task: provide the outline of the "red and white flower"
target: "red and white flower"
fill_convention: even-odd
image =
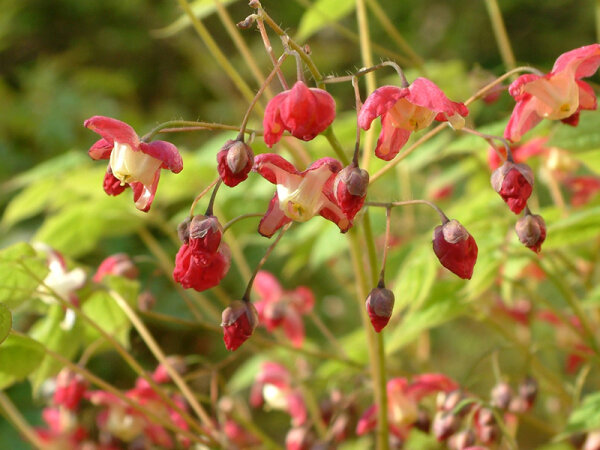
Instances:
[[[517,102],[511,116],[504,133],[505,138],[515,142],[519,141],[524,134],[539,123],[542,119],[559,120],[574,126],[578,123],[580,110],[594,110],[597,106],[596,96],[591,86],[580,79],[592,76],[597,70],[600,65],[600,44],[592,44],[564,53],[557,59],[551,72],[543,76],[532,74],[526,74],[521,76],[510,85],[509,92]]]
[[[182,159],[176,147],[171,143],[159,140],[148,143],[141,141],[131,126],[119,120],[102,116],[94,116],[84,122],[84,126],[101,135],[102,139],[93,144],[88,153],[94,160],[109,159],[109,163],[103,185],[106,193],[110,195],[119,195],[128,185],[133,189],[135,206],[140,210],[145,212],[149,210],[154,199],[159,180],[161,168],[168,169],[175,173],[179,173],[183,168]]]
[[[277,185],[277,190],[269,205],[268,209],[259,225],[259,233],[270,238],[279,228],[292,221],[305,222],[318,214],[334,223],[339,227],[341,232],[345,232],[352,226],[352,222],[343,212],[336,202],[333,192],[333,186],[336,175],[342,168],[342,163],[332,158],[322,158],[312,163],[307,170],[300,172],[289,162],[277,154],[268,153],[256,156],[253,170],[257,172],[270,182]]]
[[[468,115],[468,109],[463,103],[450,101],[446,96],[433,82],[425,78],[418,78],[407,87],[385,86],[378,88],[367,98],[360,111],[358,117],[359,126],[368,131],[374,118],[381,117],[382,128],[375,151],[376,156],[386,161],[393,159],[408,140],[412,132],[421,130],[429,126],[434,120],[441,121],[448,121],[454,128],[461,129],[464,125],[464,117]]]

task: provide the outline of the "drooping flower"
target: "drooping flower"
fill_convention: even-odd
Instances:
[[[110,256],[103,260],[93,277],[93,281],[97,283],[101,282],[105,276],[110,275],[122,276],[130,279],[134,279],[138,276],[139,272],[137,268],[127,253],[119,253]]]
[[[179,173],[183,168],[182,159],[176,147],[171,143],[159,140],[148,143],[141,141],[135,131],[127,124],[116,119],[102,116],[94,116],[84,122],[84,126],[101,135],[102,139],[93,144],[88,153],[94,160],[109,159],[109,163],[103,184],[105,191],[110,195],[119,195],[128,185],[133,189],[135,206],[140,210],[145,212],[149,210],[154,199],[159,180],[161,168],[168,169],[175,173]]]
[[[470,279],[472,275],[474,266],[477,258],[478,250],[475,240],[459,222],[453,219],[440,226],[435,228],[433,236],[433,249],[441,264],[449,270],[464,279]]]
[[[345,232],[352,226],[352,222],[343,212],[336,202],[333,192],[333,187],[335,176],[342,168],[341,163],[333,158],[322,158],[312,163],[307,170],[300,172],[293,165],[277,154],[268,154],[256,155],[253,171],[257,172],[270,182],[277,185],[277,190],[270,203],[267,211],[259,224],[259,233],[266,237],[271,237],[279,228],[292,221],[304,222],[318,214],[333,222],[339,227],[341,232]]]
[[[203,291],[218,285],[228,272],[231,261],[229,246],[222,239],[222,229],[216,217],[212,216],[195,216],[193,220],[184,222],[185,230],[179,229],[183,242],[176,256],[175,267],[173,273],[174,280],[182,285],[185,289],[192,288],[198,291]]]
[[[267,146],[271,147],[279,141],[284,131],[288,131],[297,138],[306,141],[312,140],[332,123],[335,117],[335,101],[329,93],[321,89],[313,88],[308,88],[304,82],[298,81],[291,89],[280,93],[270,100],[266,107],[263,121],[264,135],[264,140]]]
[[[301,391],[293,386],[292,377],[288,370],[283,366],[277,363],[271,362],[263,363],[259,372],[256,377],[250,393],[250,404],[254,407],[258,407],[265,403],[269,408],[284,410],[291,416],[293,426],[296,427],[302,426],[307,420],[308,416],[307,409]]]
[[[223,328],[225,345],[227,350],[233,351],[240,347],[252,334],[258,323],[258,315],[256,309],[252,303],[247,301],[242,301],[236,300],[227,308],[222,312],[222,321],[221,325]]]
[[[334,183],[333,192],[336,200],[342,211],[349,220],[353,220],[355,216],[362,207],[365,200],[369,183],[369,175],[367,171],[353,164],[342,169],[337,175]]]
[[[546,237],[546,229],[545,222],[541,216],[528,213],[517,221],[515,226],[515,230],[520,241],[527,247],[538,254],[541,250],[541,246]]]
[[[315,300],[312,291],[307,287],[301,286],[292,291],[285,291],[273,274],[265,271],[259,271],[256,276],[253,287],[261,299],[255,303],[258,314],[260,324],[264,324],[269,331],[282,327],[286,335],[295,347],[302,347],[305,335],[302,315],[308,313],[313,307]]]
[[[254,160],[254,154],[250,146],[239,140],[228,140],[217,154],[218,170],[220,177],[224,184],[230,187],[234,187],[248,178],[248,174],[252,168]]]
[[[358,116],[359,127],[368,131],[374,118],[381,117],[382,128],[375,151],[376,156],[384,160],[392,160],[408,140],[412,132],[421,130],[429,126],[434,120],[441,121],[449,121],[453,127],[458,129],[465,125],[463,117],[468,116],[468,109],[463,103],[450,101],[446,96],[433,82],[425,78],[417,78],[410,86],[403,88],[392,86],[383,86],[371,93],[363,105]]]
[[[419,403],[425,396],[440,392],[449,392],[459,388],[455,381],[442,374],[427,373],[413,377],[411,384],[406,378],[395,378],[388,381],[387,386],[388,408],[388,419],[391,432],[400,439],[405,439],[412,428],[418,420],[419,412]],[[377,405],[373,405],[365,411],[358,422],[356,431],[357,435],[363,435],[376,428],[377,424]]]
[[[532,74],[526,74],[521,76],[510,85],[509,92],[515,100],[516,104],[504,133],[504,137],[514,142],[519,141],[524,134],[539,123],[544,118],[552,120],[560,120],[576,127],[581,110],[594,110],[597,106],[596,96],[591,86],[580,79],[594,75],[600,65],[600,44],[593,44],[572,50],[561,55],[556,61],[551,72],[543,76]]]
[[[507,161],[492,173],[491,178],[491,184],[495,191],[499,193],[502,198],[508,205],[511,211],[518,215],[525,207],[528,199],[532,193],[534,180],[531,168],[527,165],[522,163],[516,164],[510,161]]]

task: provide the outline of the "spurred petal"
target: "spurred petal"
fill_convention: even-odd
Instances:
[[[274,184],[278,184],[278,179],[283,179],[289,174],[295,175],[300,174],[293,164],[289,162],[279,155],[273,153],[259,154],[255,158],[253,170],[257,172],[267,180]]]
[[[160,170],[157,170],[154,175],[154,178],[152,184],[148,186],[143,184],[139,182],[135,182],[129,183],[134,193],[134,200],[136,208],[143,212],[147,212],[150,208],[153,202],[156,192],[160,176]]]
[[[352,223],[337,205],[337,204],[330,200],[327,200],[324,204],[322,208],[320,209],[319,214],[326,219],[331,221],[337,225],[342,233],[346,232],[352,227]]]
[[[280,300],[283,294],[283,290],[280,283],[274,275],[266,271],[261,270],[257,274],[253,284],[253,288],[257,293],[261,299],[268,303],[272,302],[276,302]]]
[[[454,102],[448,99],[441,89],[433,82],[425,78],[420,77],[414,80],[409,87],[409,93],[406,97],[406,100],[414,104],[431,110],[437,113],[443,113],[449,117],[458,114],[464,117],[468,115],[468,109],[462,102]]]
[[[518,142],[524,134],[539,123],[543,119],[537,113],[533,104],[529,101],[530,95],[523,100],[517,103],[514,108],[508,123],[504,132],[504,137],[513,142]]]
[[[591,86],[587,83],[581,80],[577,80],[577,84],[579,88],[579,110],[593,110],[597,109],[597,100],[595,92]]]
[[[360,436],[369,432],[375,429],[377,425],[377,405],[371,405],[363,414],[357,423],[356,434]]]
[[[382,160],[388,161],[392,159],[397,155],[399,151],[406,143],[410,137],[411,131],[403,128],[398,128],[393,125],[391,116],[386,114],[382,118],[382,127],[375,150],[375,155]]]
[[[288,412],[292,418],[292,422],[294,426],[301,426],[306,422],[307,418],[307,411],[301,392],[292,391],[286,398],[288,406]]]
[[[565,70],[571,70],[575,69],[575,78],[579,79],[592,76],[597,70],[600,65],[600,44],[595,43],[590,45],[581,47],[562,54],[557,59],[553,67],[552,72],[553,73],[559,72]]]
[[[115,196],[120,194],[130,185],[126,184],[122,184],[120,180],[115,177],[112,172],[109,165],[103,181],[103,189],[108,195]]]
[[[287,91],[285,91],[272,98],[267,105],[263,121],[264,137],[265,144],[270,148],[271,147],[280,140],[282,135],[285,130],[285,126],[281,119],[279,109],[281,104],[287,96]]]
[[[386,85],[379,88],[371,93],[363,105],[358,115],[358,125],[363,129],[368,130],[370,127],[373,120],[378,117],[383,115],[394,106],[398,100],[408,95],[409,91],[408,88],[398,88],[400,87]]]
[[[543,77],[535,74],[525,74],[520,76],[514,81],[510,84],[508,90],[510,95],[518,102],[522,100],[529,95],[523,91],[523,87],[527,84]]]
[[[290,222],[293,221],[285,215],[279,206],[279,199],[277,193],[275,193],[269,204],[268,209],[259,224],[258,230],[261,235],[269,238],[280,228]]]
[[[94,116],[84,122],[84,126],[101,135],[112,147],[115,142],[128,145],[133,149],[137,150],[140,143],[138,135],[131,126],[119,120],[103,116]]]
[[[159,140],[148,143],[140,142],[139,147],[142,152],[159,160],[162,162],[161,168],[168,169],[175,173],[179,173],[183,168],[183,161],[175,145],[174,144],[164,141]]]
[[[113,148],[113,145],[105,139],[103,137],[92,145],[88,151],[89,156],[94,160],[109,159]]]

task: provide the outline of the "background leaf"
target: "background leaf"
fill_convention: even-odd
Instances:
[[[39,366],[45,354],[44,350],[41,344],[26,336],[9,335],[0,347],[0,389],[3,389],[24,378]]]
[[[12,316],[10,311],[0,302],[0,345],[6,339],[9,334],[12,327]]]
[[[12,309],[18,306],[23,302],[31,298],[39,283],[36,279],[42,280],[46,277],[48,270],[45,260],[37,255],[35,251],[29,244],[23,243],[19,243],[0,251],[0,303],[4,303],[8,307]],[[35,278],[29,273],[30,272],[34,274]]]
[[[351,12],[355,9],[355,2],[344,0],[318,0],[312,4],[311,8],[306,10],[300,22],[298,32],[296,37],[298,41],[303,41],[329,24],[335,22]]]

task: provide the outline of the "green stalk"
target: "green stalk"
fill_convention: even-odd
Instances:
[[[516,66],[516,61],[505,26],[500,9],[496,0],[485,0],[488,13],[492,26],[494,34],[502,59],[507,70],[513,70]]]

